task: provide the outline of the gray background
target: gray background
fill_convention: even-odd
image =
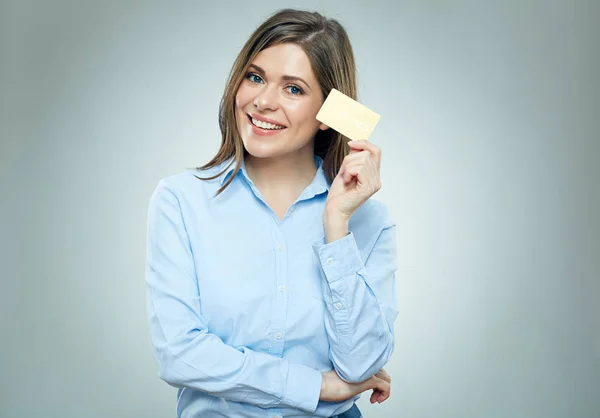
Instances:
[[[175,391],[159,379],[151,354],[146,320],[144,279],[146,214],[149,197],[160,178],[207,162],[221,143],[216,112],[230,66],[249,34],[270,13],[284,5],[315,9],[344,23],[351,37],[358,61],[360,101],[383,116],[371,139],[383,149],[383,189],[375,196],[387,203],[398,222],[399,271],[397,276],[400,311],[396,324],[397,348],[387,368],[394,379],[391,399],[380,405],[370,405],[367,394],[358,402],[366,417],[600,417],[600,189],[597,184],[600,174],[599,2],[586,1],[453,1],[337,2],[223,1],[216,2],[26,1],[0,1],[0,233],[1,417],[175,417]]]

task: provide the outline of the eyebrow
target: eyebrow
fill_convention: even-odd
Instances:
[[[283,80],[290,81],[300,81],[303,83],[310,89],[310,85],[300,77],[288,75],[284,75],[281,77]],[[250,64],[250,67],[254,67],[257,71],[263,75],[267,74],[265,72],[262,68],[255,64]]]

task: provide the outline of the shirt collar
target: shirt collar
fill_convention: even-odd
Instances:
[[[314,155],[314,159],[317,169],[314,179],[304,192],[309,193],[313,195],[312,196],[329,191],[330,185],[323,169],[323,158],[317,155]],[[227,180],[235,168],[235,161],[234,157],[231,157],[222,163],[222,167],[228,167],[219,177],[220,185],[223,185]],[[243,159],[240,171],[247,180],[251,183],[251,182],[247,174],[245,163],[245,159]]]

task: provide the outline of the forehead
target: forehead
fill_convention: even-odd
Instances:
[[[302,48],[296,44],[290,43],[283,43],[272,46],[261,51],[251,63],[260,66],[270,76],[278,77],[285,75],[297,76],[303,78],[309,82],[309,80],[316,80],[308,57]]]

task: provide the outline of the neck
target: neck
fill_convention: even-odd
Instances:
[[[317,169],[314,159],[314,153],[312,149],[309,149],[310,153],[305,153],[301,156],[296,154],[270,158],[260,158],[254,157],[247,153],[245,157],[245,163],[247,174],[257,188],[264,194],[274,194],[288,196],[298,196],[312,181],[316,173]]]

